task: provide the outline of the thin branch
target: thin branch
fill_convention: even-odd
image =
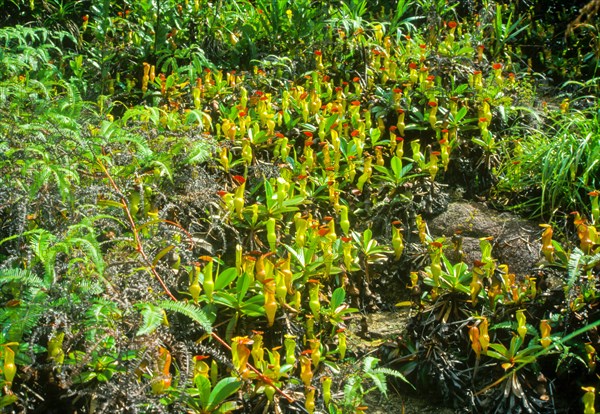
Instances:
[[[136,249],[147,266],[149,270],[159,283],[164,291],[170,299],[177,301],[177,300],[166,285],[164,281],[158,273],[155,267],[149,259],[144,249],[140,239],[136,224],[132,216],[125,197],[122,193],[110,174],[106,168],[99,159],[97,161],[110,183],[121,199],[122,207],[128,219],[136,245]]]

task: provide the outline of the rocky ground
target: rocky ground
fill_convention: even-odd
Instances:
[[[541,230],[536,223],[522,219],[515,215],[490,209],[483,203],[464,201],[451,202],[445,211],[427,222],[430,234],[435,238],[444,237],[448,240],[458,237],[462,239],[462,260],[471,267],[473,262],[481,257],[479,245],[480,238],[491,237],[494,257],[498,259],[498,263],[507,264],[510,271],[521,277],[536,273],[540,258],[539,251],[539,239]],[[351,338],[349,344],[359,354],[377,354],[386,342],[395,342],[404,335],[411,316],[409,307],[402,307],[395,311],[381,311],[355,316],[350,323]],[[452,409],[436,405],[429,396],[416,393],[408,393],[404,390],[397,390],[392,381],[387,399],[376,393],[368,394],[365,403],[369,408],[368,412],[376,414],[403,413],[407,414],[428,413],[451,414],[456,412]],[[456,251],[447,248],[446,255],[455,262],[461,259]],[[400,301],[407,293],[403,285],[397,289],[397,296]],[[394,295],[384,294],[388,299]]]

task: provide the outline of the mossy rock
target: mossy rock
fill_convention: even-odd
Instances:
[[[492,255],[498,260],[498,264],[508,264],[510,272],[522,276],[531,275],[536,270],[540,257],[540,242],[541,230],[535,223],[523,219],[511,213],[497,211],[489,208],[481,203],[461,201],[450,203],[446,211],[427,222],[428,228],[434,238],[445,236],[449,240],[459,232],[462,239],[463,260],[470,265],[481,257],[479,246],[479,238],[492,237],[491,241],[493,246]],[[447,249],[446,254],[452,260],[459,260],[458,255],[451,249]]]

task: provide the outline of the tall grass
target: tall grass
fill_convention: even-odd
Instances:
[[[558,212],[569,212],[574,209],[584,212],[589,204],[587,193],[600,187],[600,116],[598,104],[592,107],[580,110],[569,109],[550,116],[540,127],[520,129],[518,135],[513,137],[511,155],[506,157],[500,171],[499,191],[517,201],[514,207],[528,213],[533,217],[550,219]]]

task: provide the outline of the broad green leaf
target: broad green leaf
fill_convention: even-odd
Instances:
[[[391,160],[391,167],[394,173],[394,175],[397,181],[400,181],[402,177],[403,168],[402,167],[402,160],[396,156],[393,156]]]
[[[330,304],[332,310],[333,310],[339,307],[344,301],[346,294],[345,290],[341,287],[338,287],[332,294]]]
[[[106,206],[115,207],[123,209],[125,206],[124,204],[116,201],[105,199],[101,199],[97,201],[98,206]]]
[[[215,285],[214,287],[217,291],[221,290],[225,288],[229,285],[236,279],[238,275],[237,270],[234,266],[230,268],[226,269],[218,275],[215,281]]]
[[[18,397],[17,396],[13,394],[14,395],[5,395],[0,398],[0,408],[3,408],[8,406],[18,401]]]
[[[214,302],[231,308],[236,309],[239,303],[237,298],[233,295],[227,292],[215,292],[214,297]]]
[[[331,128],[338,118],[338,114],[335,114],[327,118],[326,122],[325,120],[324,130],[326,133],[330,131]]]
[[[371,128],[370,131],[371,145],[374,146],[376,145],[379,140],[381,136],[381,130],[378,128]]]
[[[493,349],[495,351],[500,355],[499,359],[503,359],[507,354],[508,356],[508,349],[502,344],[491,343],[490,345],[489,343],[489,348]],[[488,355],[491,356],[490,351],[488,351]]]
[[[197,389],[198,393],[197,397],[199,400],[201,407],[205,410],[209,411],[210,398],[211,394],[211,385],[210,380],[202,375],[197,375],[195,379],[194,378],[194,383]]]
[[[208,401],[208,408],[213,410],[216,408],[239,389],[242,383],[242,382],[233,377],[224,378],[217,383],[214,388],[210,394]]]
[[[225,414],[226,413],[230,413],[239,408],[238,404],[234,401],[227,401],[221,405],[217,411],[217,413],[221,413]]]
[[[268,180],[264,180],[265,196],[265,202],[267,209],[267,210],[271,211],[275,205],[276,201],[274,197],[273,188],[271,184]]]
[[[243,299],[247,292],[250,286],[250,281],[251,283],[250,276],[246,273],[243,274],[243,275],[239,277],[237,282],[236,284],[236,288],[238,300],[239,300]]]

